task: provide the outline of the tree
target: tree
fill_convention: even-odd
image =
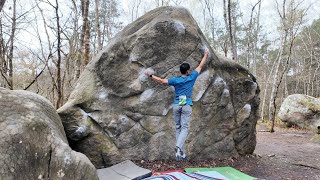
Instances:
[[[9,68],[8,84],[11,90],[12,88],[12,91],[14,87],[13,80],[13,58],[14,44],[14,40],[16,28],[16,0],[13,0],[13,5],[12,22],[11,29],[10,42],[9,49],[8,62]]]
[[[157,7],[164,6],[168,6],[170,1],[171,0],[156,0],[157,4]]]
[[[95,0],[95,23],[97,36],[98,50],[100,50],[102,48],[101,37],[100,25],[99,14],[99,0]]]
[[[283,79],[283,75],[288,72],[287,71],[292,54],[292,50],[294,43],[296,37],[302,23],[303,18],[306,14],[306,10],[302,9],[298,9],[302,1],[296,4],[294,0],[291,0],[288,5],[288,11],[286,8],[287,4],[286,0],[283,0],[282,9],[280,9],[277,0],[278,13],[281,19],[281,27],[282,32],[281,39],[281,46],[276,59],[275,71],[273,80],[271,93],[269,107],[269,118],[272,124],[271,125],[270,132],[274,132],[274,128],[276,109],[277,108],[276,104],[276,100],[279,88]],[[278,79],[278,75],[280,64],[284,54],[286,55],[286,60],[283,71],[280,74],[280,79]],[[288,54],[283,53],[285,52]]]
[[[109,0],[105,1],[102,1],[101,7],[100,18],[101,20],[100,25],[102,29],[102,46],[108,42],[109,42],[112,37],[122,28],[122,22],[119,22],[118,19],[120,16],[119,12],[118,5],[117,1],[113,0]]]
[[[215,20],[214,13],[213,15],[214,9],[213,10],[215,2],[214,0],[213,2],[209,0],[204,0],[205,8],[208,11],[210,19],[209,21],[210,27],[210,32],[212,40],[212,46],[215,47],[216,47],[215,38],[216,29],[215,24],[216,26]],[[205,18],[205,15],[204,16]]]
[[[250,19],[246,32],[246,41],[247,45],[246,56],[247,65],[246,65],[248,69],[252,69],[253,76],[254,75],[256,75],[256,61],[258,49],[257,45],[259,40],[258,37],[258,35],[260,31],[260,16],[261,4],[261,0],[257,0],[259,1],[252,7],[251,12]],[[254,18],[254,13],[257,6],[258,6],[258,12],[256,16]],[[252,67],[251,65],[252,63]]]
[[[223,0],[224,18],[226,30],[227,33],[228,31],[229,36],[229,40],[231,48],[232,54],[232,59],[236,62],[238,57],[237,52],[237,40],[236,42],[237,35],[236,31],[237,25],[237,17],[236,12],[237,6],[237,2],[231,2],[231,0],[227,0],[229,1],[227,3],[226,0]]]
[[[56,17],[57,31],[57,55],[58,57],[56,67],[57,65],[57,92],[58,98],[56,104],[56,108],[60,108],[58,107],[62,106],[63,98],[62,89],[61,74],[61,31],[60,24],[59,9],[59,5],[58,0],[56,0],[55,13]]]
[[[7,46],[4,38],[3,25],[2,21],[2,17],[0,17],[0,69],[1,75],[3,79],[0,79],[0,84],[2,87],[6,87],[7,84],[9,84],[9,82],[7,78],[7,64],[6,60]]]
[[[82,36],[81,40],[83,43],[82,48],[82,52],[84,56],[85,61],[85,65],[87,65],[89,63],[90,59],[90,34],[89,17],[89,8],[90,0],[83,0],[81,1],[82,9],[83,26],[82,29]]]
[[[20,1],[14,0],[8,4],[10,7],[8,12],[3,11],[0,17],[0,50],[1,48],[0,63],[1,66],[0,71],[1,75],[5,83],[1,83],[3,87],[7,87],[10,89],[14,89],[14,83],[15,85],[14,78],[14,56],[18,39],[17,38],[18,33],[22,31],[27,32],[25,29],[21,28],[22,25],[33,21],[29,20],[28,17],[30,13],[35,7],[27,8],[27,9],[20,5],[17,4],[22,2]],[[17,8],[18,7],[21,9],[17,10]]]

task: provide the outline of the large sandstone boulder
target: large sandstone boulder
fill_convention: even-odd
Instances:
[[[305,95],[299,94],[292,94],[294,95],[289,95],[284,101],[282,104],[278,113],[278,117],[289,126],[293,126],[294,125],[302,128],[311,129],[318,133],[320,125],[320,99]]]
[[[67,103],[58,110],[67,134],[74,149],[87,155],[96,167],[108,166],[126,159],[167,159],[174,158],[175,137],[172,110],[174,91],[173,87],[160,85],[145,77],[144,72],[147,68],[151,68],[158,75],[164,78],[179,76],[179,65],[186,60],[194,68],[198,65],[203,55],[203,49],[209,45],[194,19],[186,9],[174,7],[162,7],[149,12],[126,27],[112,39],[110,43],[89,63],[79,80]],[[259,99],[259,88],[255,79],[248,71],[236,63],[218,57],[211,48],[210,55],[206,67],[199,76],[195,85],[193,97],[194,102],[190,133],[186,143],[186,147],[189,159],[194,160],[218,158],[225,158],[254,152],[256,142],[255,129],[257,118]]]
[[[59,116],[54,108],[49,101],[38,95],[25,91],[12,91],[0,88],[0,175],[0,179],[5,180],[24,180],[47,179],[63,179],[67,180],[74,179],[98,179],[96,169],[86,156],[80,153],[74,151],[70,148]]]

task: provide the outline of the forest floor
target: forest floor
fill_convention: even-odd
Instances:
[[[274,133],[267,132],[267,128],[265,124],[257,124],[257,144],[253,155],[249,155],[241,157],[221,160],[201,161],[194,162],[190,161],[178,162],[171,160],[143,161],[135,161],[136,164],[142,167],[155,171],[163,171],[175,169],[181,169],[191,167],[215,167],[230,166],[249,175],[260,179],[273,180],[281,179],[296,180],[304,179],[311,180],[320,180],[320,144],[311,143],[310,140],[314,134],[310,132],[303,130],[283,128],[276,127]]]

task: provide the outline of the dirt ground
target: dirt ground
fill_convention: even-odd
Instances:
[[[307,131],[294,129],[278,128],[276,126],[274,133],[266,132],[267,128],[264,124],[259,124],[257,127],[257,142],[256,149],[253,155],[248,155],[244,157],[235,158],[220,160],[216,160],[196,162],[189,161],[181,162],[176,162],[171,160],[147,161],[135,161],[136,164],[142,167],[155,171],[161,171],[175,169],[181,169],[189,167],[212,167],[231,166],[249,175],[260,179],[273,180],[281,179],[296,180],[320,180],[320,144],[311,143],[310,140],[312,138],[313,134]]]

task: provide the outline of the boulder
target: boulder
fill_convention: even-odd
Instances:
[[[290,127],[294,125],[299,127],[302,128],[310,129],[318,133],[320,125],[320,99],[305,95],[301,94],[292,94],[294,95],[289,95],[284,101],[282,104],[278,113],[278,117],[282,120],[281,121],[285,122],[288,127]]]
[[[175,135],[172,107],[175,88],[158,84],[154,82],[144,75],[145,69],[152,69],[159,77],[168,78],[180,75],[179,68],[181,63],[188,62],[193,70],[198,65],[203,55],[205,47],[209,48],[210,54],[206,66],[199,76],[194,87],[193,98],[194,103],[190,131],[186,144],[186,151],[190,160],[200,160],[218,158],[226,158],[254,152],[256,141],[255,127],[258,118],[259,88],[255,78],[244,68],[234,62],[218,56],[210,47],[194,19],[186,9],[178,7],[161,7],[147,13],[126,27],[113,38],[109,43],[87,66],[78,81],[66,104],[58,110],[71,145],[75,150],[86,154],[96,167],[106,167],[127,159],[135,160],[140,159],[154,160],[159,159],[174,159]]]
[[[0,175],[0,179],[8,180],[41,179],[63,179],[67,180],[72,179],[98,179],[96,169],[87,157],[80,153],[73,151],[69,146],[61,121],[55,109],[48,100],[36,94],[26,91],[0,89]]]

